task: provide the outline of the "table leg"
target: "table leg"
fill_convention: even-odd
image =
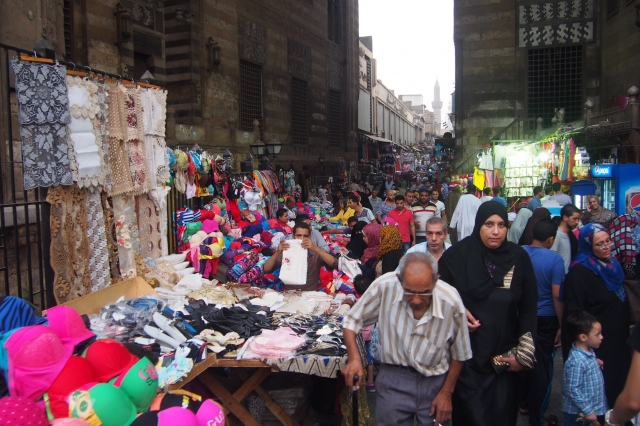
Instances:
[[[271,396],[266,390],[259,385],[262,381],[258,382],[253,390],[265,401],[267,407],[274,415],[277,419],[281,421],[284,426],[297,426],[296,422],[285,412],[282,408]],[[247,380],[248,374],[246,371],[239,369],[238,372],[239,377],[243,380]],[[254,373],[253,378],[258,373]]]
[[[246,409],[215,377],[215,376],[208,371],[204,371],[198,378],[213,394],[219,398],[224,408],[231,412],[246,426],[261,426],[251,415]]]

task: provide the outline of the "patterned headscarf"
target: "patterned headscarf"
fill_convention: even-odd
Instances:
[[[579,237],[579,251],[572,265],[580,264],[591,270],[603,280],[608,290],[615,293],[623,302],[626,298],[626,294],[624,285],[625,274],[618,260],[613,256],[607,260],[603,260],[596,257],[593,252],[593,240],[596,233],[601,232],[609,233],[602,225],[595,223],[589,223],[581,229]]]
[[[363,232],[367,238],[367,247],[364,252],[360,260],[364,263],[375,257],[380,247],[380,232],[383,227],[382,225],[375,223],[370,223],[363,228]]]
[[[617,217],[609,226],[609,230],[614,246],[612,249],[612,255],[616,257],[623,266],[628,276],[633,277],[635,273],[636,258],[638,251],[638,243],[636,235],[640,228],[637,224],[640,224],[640,218],[635,214],[627,214]]]
[[[403,248],[402,247],[402,239],[399,230],[394,226],[388,226],[381,227],[380,234],[380,248],[377,253],[376,258],[377,256],[378,261],[381,260],[384,255],[391,251]]]

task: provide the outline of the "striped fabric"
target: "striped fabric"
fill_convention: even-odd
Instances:
[[[41,324],[45,322],[46,320],[35,315],[33,306],[24,300],[13,296],[8,296],[0,299],[0,333],[4,333],[17,328]]]
[[[381,345],[381,362],[401,366],[411,366],[426,377],[445,374],[449,369],[450,359],[465,361],[472,357],[464,305],[458,293],[454,288],[443,281],[438,280],[433,294],[430,308],[419,321],[414,319],[412,311],[404,296],[403,289],[395,273],[391,272],[381,276],[374,282],[344,318],[343,328],[359,333],[364,327],[377,322]]]

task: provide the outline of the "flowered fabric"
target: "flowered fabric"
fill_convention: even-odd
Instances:
[[[88,266],[91,280],[91,291],[94,292],[107,287],[111,285],[109,258],[107,246],[107,240],[104,216],[100,193],[96,192],[89,192],[87,195],[87,202],[86,206],[87,216],[87,222],[86,233],[90,246],[89,248],[90,254]]]
[[[65,84],[65,70],[63,66],[34,63],[26,63],[15,60],[10,62],[15,77],[22,147],[23,165],[23,184],[25,190],[60,185],[71,185],[73,180],[68,152],[66,124],[70,122],[71,117],[69,112],[67,88]]]
[[[137,214],[139,230],[140,244],[140,256],[156,258],[162,256],[162,251],[161,217],[154,203],[147,194],[143,194],[137,197]],[[162,219],[166,222],[166,215]]]
[[[579,250],[575,260],[572,265],[580,264],[588,268],[603,280],[608,290],[615,293],[623,302],[626,298],[626,292],[624,286],[625,274],[618,260],[613,255],[610,260],[604,261],[594,256],[593,249],[593,239],[595,234],[602,231],[609,233],[602,225],[595,223],[589,223],[582,228],[579,235]]]
[[[57,186],[49,189],[47,199],[51,206],[50,220],[51,224],[51,265],[54,272],[54,296],[59,304],[64,303],[87,294],[91,293],[91,277],[88,260],[90,256],[90,246],[87,234],[87,196],[85,192],[74,184],[70,186]]]
[[[137,221],[135,209],[135,200],[134,196],[128,195],[121,195],[112,198],[113,206],[116,239],[118,250],[118,259],[120,276],[124,279],[132,278],[137,276],[134,253],[138,252],[139,246],[139,238]]]

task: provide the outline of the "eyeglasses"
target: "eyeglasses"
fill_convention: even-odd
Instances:
[[[406,298],[411,299],[415,297],[416,296],[423,298],[430,297],[433,295],[433,291],[429,292],[417,293],[404,291],[403,293]]]
[[[614,244],[610,239],[604,242],[593,246],[595,248],[599,248],[597,249],[603,250],[608,247],[610,247],[614,245]]]

